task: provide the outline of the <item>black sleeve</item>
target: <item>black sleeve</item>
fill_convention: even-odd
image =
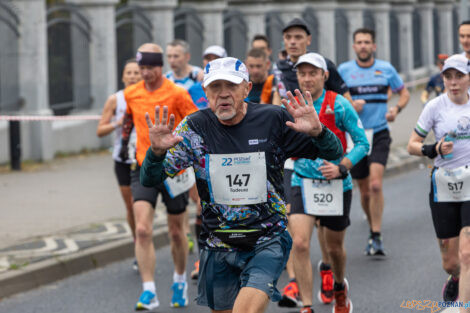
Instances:
[[[347,92],[349,91],[345,83],[338,72],[336,67],[334,63],[330,60],[326,58],[325,58],[327,65],[327,66],[329,73],[329,77],[325,84],[325,89],[330,90],[342,95]]]

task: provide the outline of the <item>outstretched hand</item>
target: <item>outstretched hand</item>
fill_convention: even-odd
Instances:
[[[282,102],[285,107],[294,119],[294,122],[288,121],[286,123],[287,126],[298,132],[301,132],[313,137],[317,136],[321,133],[322,129],[322,125],[317,114],[315,109],[313,105],[313,100],[311,94],[307,91],[305,94],[306,103],[300,91],[296,88],[295,92],[297,99],[294,97],[290,91],[287,93],[290,103],[287,102],[287,100],[283,99]]]
[[[175,116],[172,114],[170,115],[168,124],[167,125],[168,117],[168,107],[163,105],[163,113],[160,121],[160,106],[157,105],[155,108],[155,124],[153,124],[148,113],[145,114],[146,121],[149,129],[149,136],[151,144],[151,148],[154,154],[158,156],[161,156],[165,154],[167,150],[174,146],[183,140],[182,136],[177,136],[172,133],[174,128],[175,120]]]

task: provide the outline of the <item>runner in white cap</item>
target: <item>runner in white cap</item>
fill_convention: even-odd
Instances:
[[[310,92],[312,96],[313,106],[318,113],[320,121],[339,138],[343,145],[343,151],[346,151],[346,130],[351,136],[355,145],[351,151],[331,162],[319,158],[315,160],[299,159],[295,161],[292,179],[291,208],[289,218],[290,233],[293,239],[293,260],[295,276],[298,284],[303,306],[300,313],[313,313],[312,305],[313,295],[313,277],[310,253],[311,238],[314,226],[318,225],[318,237],[324,246],[322,258],[324,262],[320,264],[321,287],[318,293],[318,300],[326,305],[334,301],[333,313],[349,313],[353,311],[353,306],[349,296],[349,286],[345,277],[346,267],[346,254],[344,243],[346,229],[350,224],[349,212],[351,207],[352,191],[352,181],[349,170],[367,154],[369,146],[366,136],[358,115],[348,100],[339,94],[325,89],[325,82],[328,78],[329,73],[325,59],[317,53],[309,53],[299,57],[295,65],[299,85],[303,93]]]
[[[203,54],[203,66],[206,67],[206,66],[209,62],[219,58],[223,58],[227,57],[227,53],[225,49],[222,47],[217,45],[214,45],[207,47]]]
[[[470,301],[470,187],[470,167],[470,108],[470,101],[468,91],[470,84],[470,61],[464,56],[460,54],[451,56],[446,60],[442,71],[446,93],[430,101],[423,110],[408,143],[408,150],[412,155],[425,156],[435,160],[432,172],[431,185],[429,200],[434,227],[441,252],[443,268],[450,275],[443,287],[443,301],[455,301],[459,298],[464,304]],[[432,129],[437,141],[433,144],[422,144],[425,138]],[[461,308],[460,312],[469,312],[469,310]]]
[[[170,114],[168,126],[168,111],[165,107],[160,122],[160,109],[156,107],[154,121],[147,115],[151,147],[147,152],[141,172],[141,183],[146,186],[155,186],[168,176],[173,176],[183,168],[194,167],[198,191],[201,198],[203,229],[200,240],[202,247],[200,261],[200,274],[198,282],[198,304],[210,307],[213,312],[225,310],[237,313],[265,312],[269,300],[278,301],[281,296],[275,285],[287,261],[292,241],[286,229],[287,222],[283,186],[283,167],[285,159],[292,157],[336,159],[342,155],[341,143],[334,134],[321,124],[313,107],[310,92],[304,96],[311,105],[306,104],[300,92],[296,91],[299,102],[289,92],[290,104],[285,101],[286,109],[274,105],[251,104],[244,101],[251,88],[246,65],[236,58],[222,58],[210,62],[205,68],[204,84],[210,107],[190,115],[181,122],[173,134],[174,116]]]

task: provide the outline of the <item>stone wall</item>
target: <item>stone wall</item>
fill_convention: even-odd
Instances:
[[[272,38],[279,38],[271,44],[275,47],[282,47],[279,35],[283,25],[294,17],[305,17],[317,36],[311,46],[334,61],[355,56],[352,50],[352,32],[365,24],[374,26],[377,34],[377,57],[392,62],[407,81],[426,76],[435,71],[434,60],[437,53],[454,53],[458,46],[453,18],[459,15],[459,2],[452,0],[392,0],[388,1],[370,0],[355,1],[337,0],[306,0],[293,2],[284,0],[129,0],[129,4],[141,7],[151,22],[152,27],[149,31],[155,42],[163,46],[175,36],[175,9],[184,8],[202,25],[202,44],[193,45],[199,47],[191,53],[200,56],[203,49],[212,44],[224,45],[224,41],[233,33],[224,28],[224,18],[228,11],[237,11],[236,18],[242,18],[246,25],[244,37],[250,40],[254,34],[263,33],[269,28]],[[22,106],[13,112],[2,112],[0,103],[0,114],[39,115],[52,115],[48,92],[47,9],[44,0],[8,0],[19,19],[18,56],[19,87]],[[89,61],[91,107],[86,112],[74,110],[70,114],[99,114],[107,97],[116,90],[117,66],[115,10],[118,0],[67,0],[85,16],[90,26]],[[99,139],[95,137],[96,121],[82,122],[22,122],[22,159],[49,160],[58,152],[74,152],[82,150],[109,147],[111,138]],[[0,121],[0,164],[9,161],[8,123]],[[249,48],[249,42],[242,45]]]

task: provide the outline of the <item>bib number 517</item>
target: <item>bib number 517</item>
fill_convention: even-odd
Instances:
[[[461,191],[463,187],[463,183],[465,182],[461,181],[460,182],[450,183],[449,181],[448,185],[447,183],[449,191]]]
[[[232,175],[226,175],[227,180],[228,178],[229,187],[231,187],[234,185],[241,187],[243,186],[247,186],[250,178],[250,174],[240,174],[242,175],[237,174],[232,177]]]

